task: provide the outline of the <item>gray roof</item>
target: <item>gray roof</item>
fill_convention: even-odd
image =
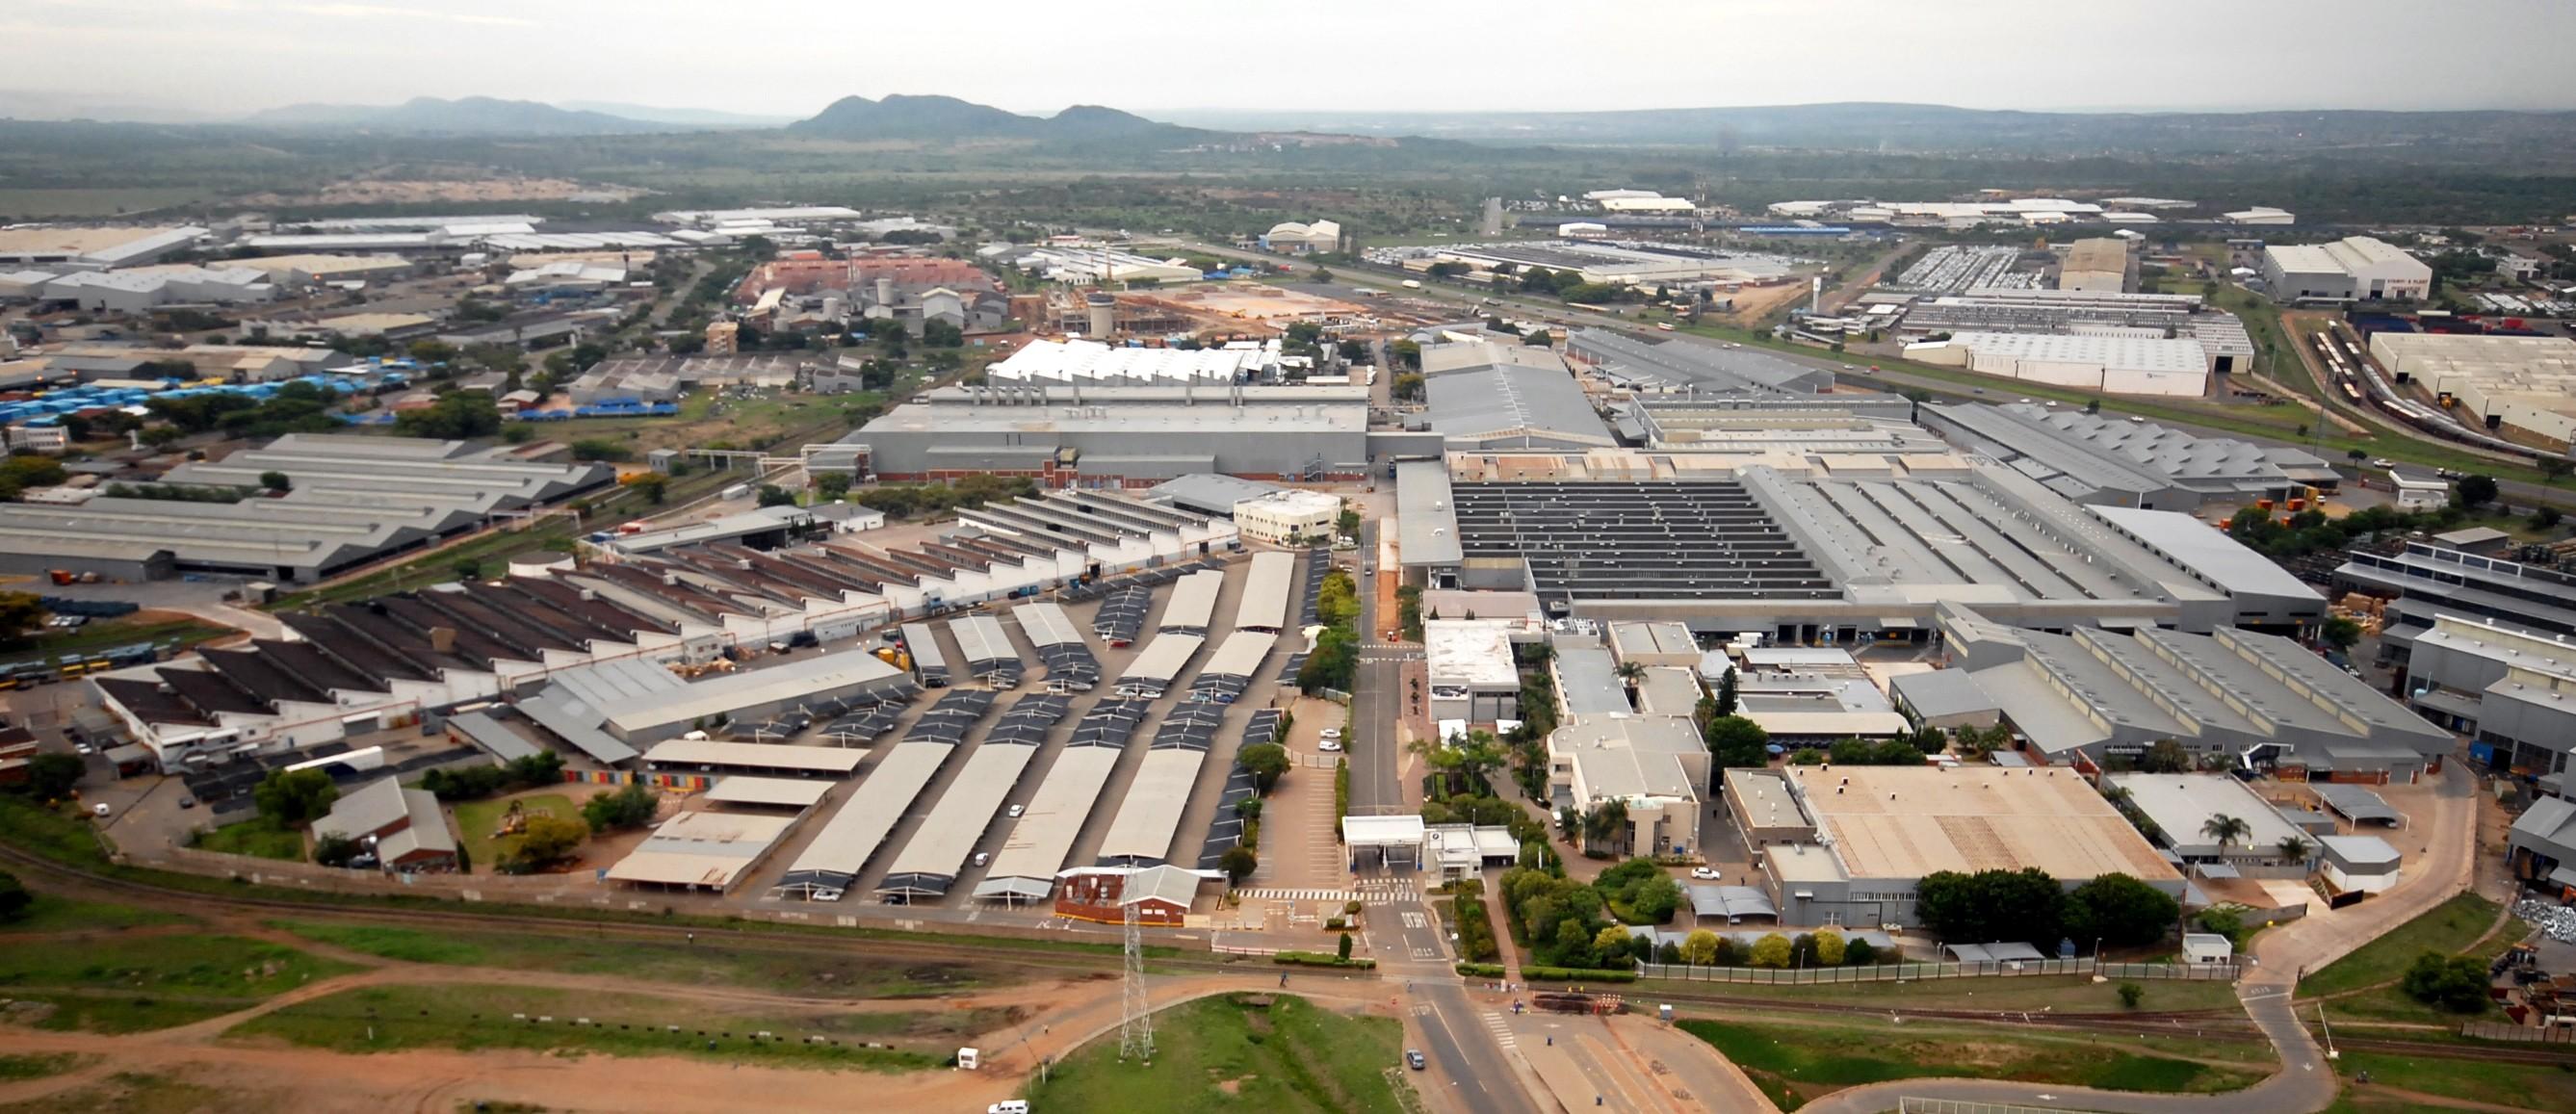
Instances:
[[[1609,330],[1579,328],[1568,336],[1568,350],[1618,376],[1695,388],[1700,391],[1719,392],[1812,394],[1832,382],[1831,372],[1755,349],[1721,347],[1676,338],[1655,344]]]
[[[474,711],[448,717],[447,725],[487,751],[497,760],[506,762],[540,753],[540,749],[520,735],[484,712]]]
[[[1445,460],[1399,462],[1397,466],[1399,559],[1406,565],[1455,565],[1463,558],[1456,520],[1452,486]]]
[[[2550,797],[2537,800],[2512,824],[2510,844],[2521,847],[2538,845],[2538,849],[2554,857],[2576,859],[2576,802],[2561,798]]]
[[[1997,702],[1979,685],[1976,675],[1965,669],[1943,669],[1895,675],[1890,681],[1891,691],[1918,717],[1926,719],[1998,710]]]
[[[2089,511],[2199,579],[2234,595],[2255,595],[2310,600],[2322,606],[2324,597],[2278,564],[2238,542],[2224,532],[2188,514],[2112,506],[2092,506]]]
[[[1430,425],[1445,437],[1451,449],[1572,448],[1615,445],[1615,440],[1583,391],[1552,352],[1542,364],[1533,364],[1522,354],[1544,350],[1502,347],[1479,342],[1469,347],[1479,350],[1477,361],[1427,375],[1425,386]],[[1425,367],[1432,367],[1432,350],[1425,350]]]
[[[2216,842],[2201,832],[2213,816],[2226,815],[2246,822],[2249,834],[2230,845],[2247,853],[2265,854],[2285,840],[2304,836],[2274,808],[2236,778],[2217,774],[2131,774],[2111,775],[2108,783],[2129,791],[2131,803],[2164,833],[2165,842],[2186,855],[2218,855]]]
[[[2375,793],[2356,785],[2330,782],[2317,782],[2310,787],[2329,807],[2356,822],[2368,820],[2395,823],[2403,822],[2403,816]]]
[[[1554,661],[1560,697],[1570,716],[1633,712],[1624,685],[1616,675],[1616,664],[1608,650],[1598,646],[1558,646],[1555,652]]]
[[[1196,473],[1177,477],[1150,488],[1143,494],[1148,498],[1211,514],[1230,514],[1234,504],[1287,489],[1283,485],[1216,473]]]
[[[354,839],[377,833],[386,827],[404,820],[410,813],[398,778],[387,776],[351,791],[336,800],[325,817],[313,823],[312,828],[317,837],[338,836]]]
[[[2396,864],[2400,858],[2398,850],[2381,837],[2364,835],[2317,836],[2316,841],[2330,858],[2345,866],[2375,866]]]
[[[1778,909],[1766,892],[1757,887],[1693,884],[1687,890],[1695,915],[1702,917],[1778,916]]]

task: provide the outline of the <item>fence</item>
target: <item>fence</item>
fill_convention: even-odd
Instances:
[[[2461,1036],[2475,1039],[2523,1043],[2576,1044],[2576,1026],[2558,1025],[2527,1026],[2499,1022],[2474,1021],[2462,1023],[2459,1031]]]
[[[2063,1107],[2041,1107],[1931,1098],[1901,1097],[1897,1109],[1900,1114],[2091,1114]]]
[[[2234,964],[2099,963],[2090,958],[2009,962],[1963,963],[1910,963],[1789,969],[1718,966],[1640,964],[1641,977],[1701,982],[1780,985],[1821,985],[1975,978],[2097,974],[2104,978],[2234,982],[2240,971]]]

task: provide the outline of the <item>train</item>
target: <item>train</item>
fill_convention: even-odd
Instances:
[[[2356,340],[2343,334],[2348,330],[2336,324],[2312,334],[2310,344],[2323,362],[2336,386],[2352,404],[2378,411],[2414,429],[2444,439],[2521,458],[2539,459],[2547,455],[2544,451],[2500,438],[2466,425],[2435,408],[2400,395],[2363,354]]]

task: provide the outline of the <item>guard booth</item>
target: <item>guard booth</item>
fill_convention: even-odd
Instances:
[[[1347,867],[1355,871],[1367,864],[1393,869],[1399,866],[1418,872],[1424,868],[1427,834],[1423,819],[1417,814],[1390,816],[1346,816],[1341,822]]]

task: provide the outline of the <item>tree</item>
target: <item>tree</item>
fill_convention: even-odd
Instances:
[[[2300,864],[2306,862],[2311,852],[2311,843],[2303,836],[2294,834],[2282,838],[2276,846],[2282,859],[2290,864]]]
[[[2170,774],[2187,772],[2194,766],[2191,754],[2180,744],[2173,739],[2163,739],[2150,746],[2137,760],[2137,767],[2141,772]]]
[[[2196,917],[2203,931],[2227,937],[2232,943],[2241,946],[2247,934],[2238,906],[2220,906],[2204,910]]]
[[[275,470],[261,472],[259,479],[262,486],[269,491],[281,493],[287,492],[291,487],[291,479],[287,473]]]
[[[2556,530],[2563,518],[2563,514],[2558,508],[2551,506],[2543,506],[2535,509],[2529,519],[2534,530],[2545,532]]]
[[[2218,846],[2220,855],[2224,855],[2229,845],[2250,835],[2251,825],[2243,819],[2223,814],[2213,814],[2201,827],[2200,834],[2213,840]]]
[[[560,861],[588,837],[588,828],[579,821],[547,815],[527,817],[511,864],[522,870],[529,870]]]
[[[2336,616],[2328,618],[2321,626],[2319,633],[2320,640],[2339,652],[2347,652],[2362,638],[2363,630],[2357,622],[2347,617]]]
[[[1291,766],[1291,757],[1284,747],[1275,743],[1259,743],[1243,746],[1238,753],[1238,764],[1255,776],[1257,789],[1266,793]]]
[[[2544,478],[2544,484],[2553,485],[2576,469],[2576,461],[2565,457],[2541,456],[2535,461]]]
[[[1227,876],[1229,887],[1238,887],[1258,866],[1257,854],[1251,849],[1239,844],[1228,849],[1221,855],[1218,866]]]
[[[254,800],[259,814],[279,827],[300,827],[325,815],[338,796],[338,790],[327,773],[317,769],[281,771],[270,773],[254,790]]]
[[[1703,966],[1713,964],[1717,957],[1719,938],[1712,930],[1696,929],[1687,935],[1680,946],[1681,957],[1684,963]]]
[[[1918,884],[1918,916],[1925,926],[1946,940],[1976,942],[2003,940],[2054,940],[2061,937],[2067,894],[2054,878],[2034,867],[2018,871],[1990,870],[1972,874],[1944,871],[1925,876]]]
[[[312,860],[319,865],[338,868],[347,867],[359,852],[359,843],[345,835],[335,833],[317,838]]]
[[[2494,501],[2499,493],[2497,482],[2491,477],[2483,475],[2469,475],[2456,482],[2454,504],[2465,510],[2473,510]]]
[[[1846,942],[1840,934],[1829,929],[1819,929],[1813,936],[1814,958],[1818,966],[1839,966],[1845,964],[1847,952]]]
[[[1739,684],[1736,670],[1730,665],[1721,677],[1715,699],[1715,714],[1719,717],[1733,716],[1738,705],[1739,695]]]
[[[2069,892],[2066,903],[2065,932],[2076,938],[2092,937],[2119,946],[2141,946],[2159,941],[2179,922],[2181,910],[2177,899],[2125,873],[2110,873],[2095,877]]]
[[[2474,956],[2446,956],[2431,949],[2421,953],[2399,982],[2402,990],[2410,997],[2451,1012],[2467,1014],[2483,1012],[2489,1004],[2489,981],[2485,963]]]
[[[780,486],[769,484],[761,484],[757,491],[757,507],[764,508],[779,506],[793,506],[796,501],[794,495]]]
[[[1632,691],[1638,687],[1647,672],[1642,661],[1630,660],[1619,663],[1614,669],[1614,675],[1624,683],[1625,687]]]
[[[445,395],[429,407],[404,412],[395,417],[395,432],[407,436],[447,440],[486,437],[498,434],[502,423],[494,401],[487,393],[462,391]]]
[[[604,833],[614,829],[640,827],[650,822],[658,809],[660,795],[654,787],[644,781],[634,781],[614,791],[606,791],[595,794],[583,805],[581,812],[590,830],[595,833]]]
[[[1865,966],[1875,964],[1878,960],[1877,949],[1867,939],[1853,939],[1846,944],[1844,964],[1850,966]]]
[[[76,755],[47,753],[33,756],[28,760],[27,777],[17,787],[27,795],[39,800],[58,800],[68,795],[86,773],[86,764]]]
[[[1768,734],[1760,725],[1747,718],[1727,713],[1722,695],[1718,718],[1711,720],[1703,734],[1716,766],[1721,769],[1734,768],[1760,768],[1768,763]]]
[[[1628,826],[1628,810],[1625,800],[1615,798],[1595,804],[1583,817],[1582,826],[1587,850],[1596,848],[1615,849],[1625,842]]]
[[[11,922],[23,918],[34,898],[14,874],[0,870],[0,922]]]
[[[1352,936],[1348,933],[1340,933],[1338,937],[1336,947],[1337,959],[1343,962],[1348,962],[1351,958],[1353,950],[1353,943]]]
[[[2118,985],[2117,994],[2123,1006],[2129,1009],[2136,1009],[2145,997],[2145,988],[2137,982],[2125,981]]]
[[[477,558],[459,558],[452,567],[459,582],[470,582],[480,579],[482,572],[482,564]]]
[[[2369,454],[2367,450],[2359,448],[2352,448],[2347,451],[2347,458],[2354,466],[2359,466],[2369,458]]]
[[[1785,968],[1789,966],[1792,956],[1792,944],[1789,938],[1779,933],[1775,932],[1764,935],[1753,946],[1750,957],[1750,966],[1769,968]]]
[[[819,496],[828,501],[839,501],[847,494],[853,483],[851,474],[839,472],[825,472],[813,477],[814,486]]]
[[[1582,817],[1571,805],[1559,807],[1555,815],[1555,820],[1558,837],[1571,843],[1582,829]]]
[[[644,473],[626,482],[630,487],[642,494],[648,504],[657,506],[665,504],[667,498],[668,482],[666,478],[656,473]]]

